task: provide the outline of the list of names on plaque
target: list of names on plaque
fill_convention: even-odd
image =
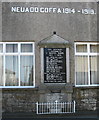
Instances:
[[[66,49],[64,48],[44,48],[44,82],[47,83],[65,83],[66,81]]]

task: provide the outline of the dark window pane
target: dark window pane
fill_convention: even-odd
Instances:
[[[76,85],[88,85],[88,57],[86,56],[76,56]]]
[[[4,52],[3,51],[3,46],[4,45],[0,44],[0,53]]]
[[[87,52],[87,45],[76,45],[76,52]]]
[[[97,53],[98,52],[99,54],[99,45],[90,45],[90,52],[95,53]]]
[[[31,44],[22,44],[21,47],[21,52],[33,52],[33,45]]]
[[[6,82],[6,86],[18,86],[19,78],[18,74],[19,76],[18,71],[18,56],[6,56],[5,59],[5,73],[6,77],[5,75],[6,80],[5,78]]]
[[[6,47],[6,52],[9,53],[13,53],[18,52],[18,45],[16,44],[7,44]]]
[[[98,73],[98,68],[97,70],[98,66],[98,62],[97,62],[99,59],[99,55],[98,57],[96,56],[91,56],[90,59],[90,78],[91,84],[99,84],[99,80],[97,76],[99,76],[97,73]]]
[[[20,72],[21,78],[21,86],[33,86],[33,56],[21,56],[20,60],[21,60],[20,64],[21,62],[20,66],[21,64],[20,68],[21,74]]]
[[[3,56],[0,56],[0,86],[4,85],[3,84]]]

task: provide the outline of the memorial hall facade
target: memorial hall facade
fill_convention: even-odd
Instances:
[[[18,2],[2,2],[2,41],[0,41],[0,88],[2,88],[2,112],[37,112],[37,103],[55,103],[75,102],[75,112],[80,111],[97,111],[98,107],[98,103],[99,81],[99,69],[98,65],[99,55],[99,45],[97,31],[98,22],[97,21],[98,16],[97,11],[97,2],[91,3],[84,2],[86,3],[75,2],[77,3],[69,2],[51,2],[22,2],[24,3]],[[59,112],[63,111],[64,107]],[[50,109],[48,106],[48,112]]]

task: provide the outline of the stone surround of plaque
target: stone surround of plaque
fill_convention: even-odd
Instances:
[[[44,48],[44,83],[66,83],[66,48]]]
[[[69,62],[69,61],[68,59],[67,61],[67,56],[69,60],[67,53],[69,54],[67,48],[69,49],[70,45],[70,43],[68,41],[56,34],[55,30],[52,35],[40,41],[39,41],[38,45],[40,46],[41,50],[41,80],[43,80],[42,83],[48,83],[48,84],[45,85],[49,85],[49,84],[49,82],[51,86],[54,82],[57,86],[57,84],[62,83],[63,83],[62,85],[66,83],[67,83],[68,79],[67,80],[69,74],[68,73],[67,62]]]

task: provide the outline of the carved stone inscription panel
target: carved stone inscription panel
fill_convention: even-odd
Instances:
[[[66,48],[44,48],[44,83],[66,83]]]

